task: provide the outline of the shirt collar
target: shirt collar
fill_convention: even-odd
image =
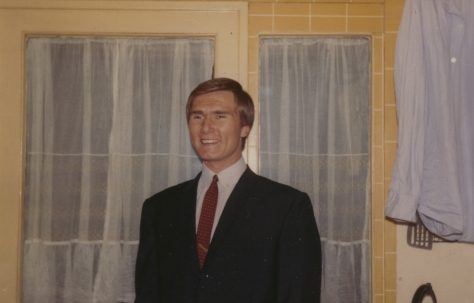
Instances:
[[[217,174],[218,176],[219,184],[228,187],[233,187],[238,181],[244,172],[247,168],[247,164],[246,164],[244,159],[241,157],[237,162],[228,167],[221,171]],[[210,184],[215,173],[211,170],[204,164],[203,164],[201,177],[205,184]]]

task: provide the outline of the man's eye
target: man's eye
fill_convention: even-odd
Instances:
[[[192,116],[191,114],[191,119],[196,120],[202,119],[202,115],[197,114],[193,114]]]
[[[215,116],[219,119],[222,119],[227,117],[227,115],[225,114],[218,114]]]

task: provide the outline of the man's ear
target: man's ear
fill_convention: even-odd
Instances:
[[[250,127],[248,126],[242,126],[241,128],[240,137],[243,138],[249,137],[248,136],[250,132]]]

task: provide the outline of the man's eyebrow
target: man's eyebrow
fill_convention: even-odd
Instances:
[[[228,111],[221,110],[217,110],[212,112],[215,114],[221,114],[219,115],[226,114],[230,114],[230,112]]]
[[[227,115],[231,114],[231,111],[225,110],[215,110],[208,112],[211,114]],[[206,111],[202,110],[193,110],[189,113],[192,115],[193,114],[205,114]]]

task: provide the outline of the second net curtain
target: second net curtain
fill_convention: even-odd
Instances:
[[[322,303],[365,303],[370,301],[370,244],[369,239],[370,213],[369,142],[370,50],[370,40],[364,37],[337,37],[317,36],[313,37],[263,37],[260,42],[260,89],[261,135],[260,166],[262,174],[276,180],[293,186],[308,193],[312,200],[322,240],[323,264]]]

